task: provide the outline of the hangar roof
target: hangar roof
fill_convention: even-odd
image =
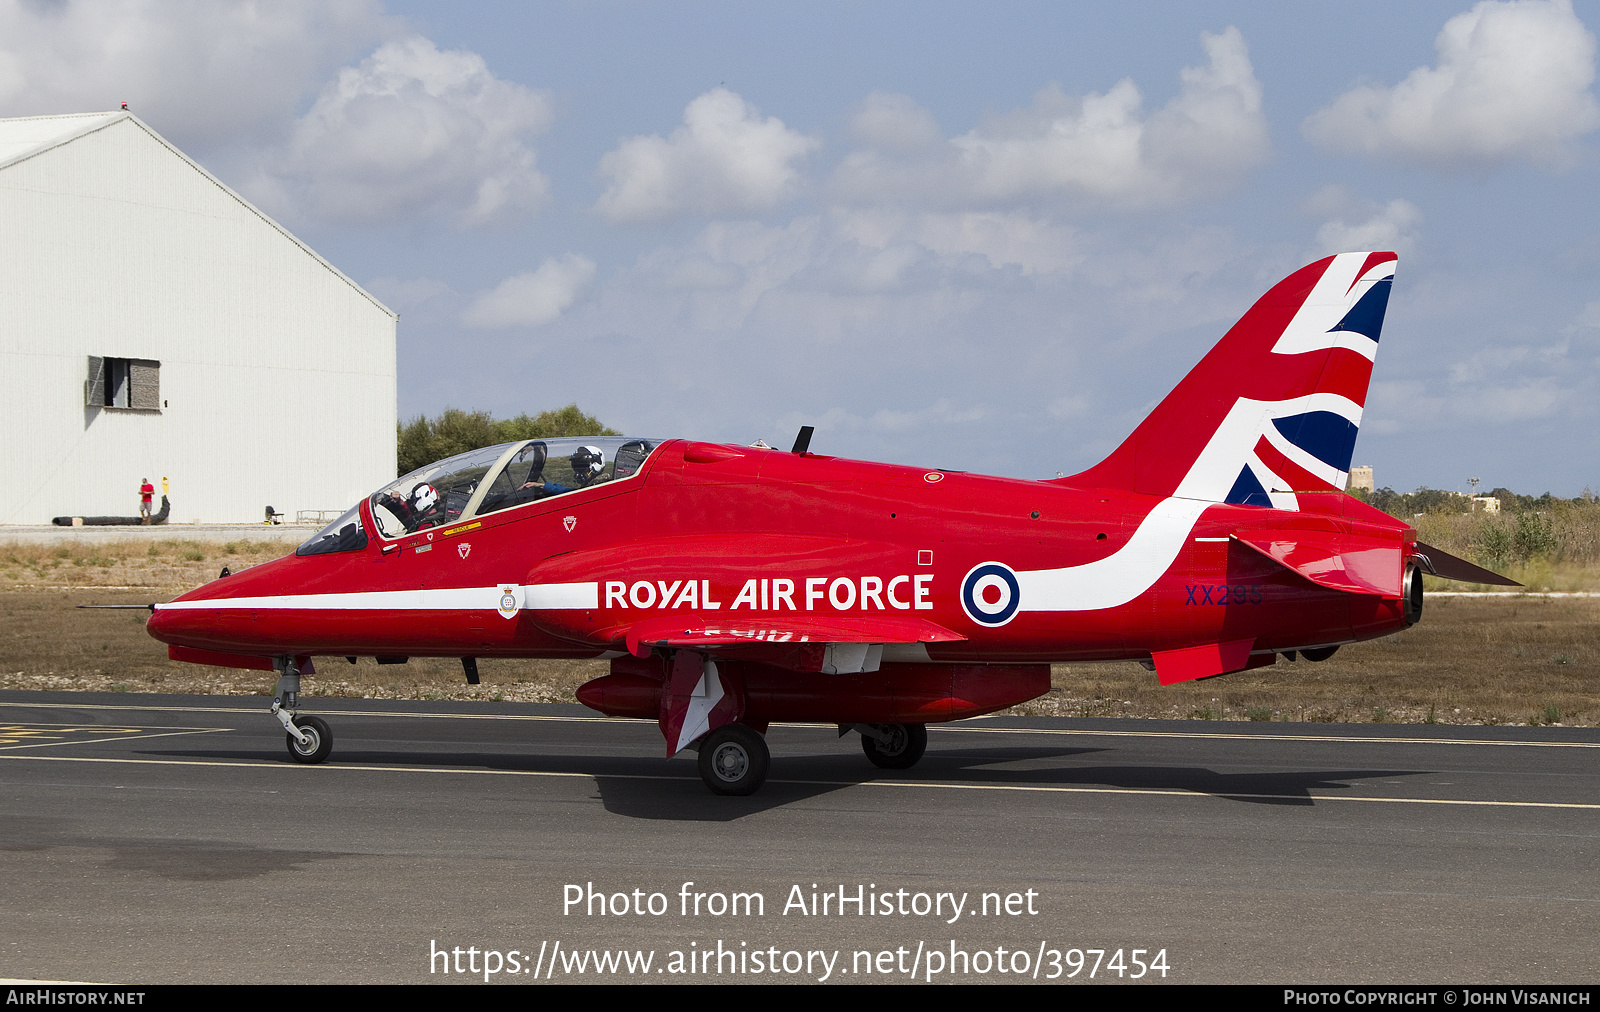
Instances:
[[[109,124],[112,120],[123,113],[90,113],[32,117],[0,120],[0,168],[71,140]]]
[[[242,197],[128,111],[70,114],[0,119],[0,171],[125,120],[130,122],[224,191],[273,229],[292,242],[357,291],[379,309],[398,321],[398,315],[349,278],[282,226]]]

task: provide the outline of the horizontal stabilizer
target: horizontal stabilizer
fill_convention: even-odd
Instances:
[[[1424,569],[1432,575],[1449,580],[1492,585],[1518,587],[1522,584],[1449,554],[1438,548],[1418,542],[1416,546],[1418,554],[1425,563]]]
[[[1318,586],[1349,593],[1390,597],[1401,597],[1403,571],[1400,545],[1392,540],[1355,535],[1303,531],[1287,536],[1275,536],[1265,533],[1234,535],[1235,540],[1275,561]]]
[[[759,643],[776,644],[818,643],[897,644],[948,642],[966,640],[965,636],[930,621],[908,616],[859,616],[828,618],[754,618],[748,623],[729,623],[724,620],[707,621],[705,615],[685,614],[680,616],[665,616],[636,623],[627,629],[625,639],[629,652],[638,655],[648,646],[695,647]]]

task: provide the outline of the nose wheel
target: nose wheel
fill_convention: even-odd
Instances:
[[[328,728],[328,723],[320,717],[294,717],[294,727],[298,727],[304,741],[291,735],[283,735],[290,748],[290,756],[294,756],[294,762],[306,762],[306,764],[316,764],[323,761],[333,749],[333,733]]]
[[[701,778],[711,791],[720,795],[742,796],[754,793],[765,781],[770,761],[770,754],[762,735],[741,724],[727,724],[709,733],[700,741],[698,763]]]
[[[300,731],[303,741],[291,733],[286,734],[286,744],[291,757],[297,762],[305,764],[319,764],[326,760],[331,752],[333,744],[331,732],[326,722],[316,716],[299,716],[294,718],[293,724]]]

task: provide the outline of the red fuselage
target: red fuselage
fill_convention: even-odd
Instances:
[[[861,642],[889,642],[882,660],[963,664],[1138,659],[1199,644],[1251,640],[1254,655],[1375,638],[1408,625],[1399,587],[1416,538],[1413,530],[1343,494],[1304,495],[1298,512],[1213,502],[1198,511],[1170,562],[1133,539],[1162,498],[1034,481],[934,471],[763,449],[671,441],[659,446],[636,476],[393,540],[373,536],[361,550],[283,559],[214,581],[156,610],[149,631],[168,644],[229,655],[369,655],[588,658],[627,652],[660,628],[736,629],[742,642],[718,653],[797,670],[816,669],[796,652],[801,644],[844,639],[838,629],[858,629]],[[1377,561],[1394,594],[1347,593],[1312,582],[1238,540],[1253,533],[1279,538],[1355,539],[1378,546]],[[1023,574],[1022,607],[1002,623],[980,622],[962,601],[964,578],[991,561]],[[1077,582],[1067,606],[1032,611],[1027,573],[1058,572],[1057,584]],[[1133,584],[1127,601],[1096,608],[1097,582]],[[921,621],[954,635],[898,637],[880,629],[913,629]],[[492,590],[519,587],[519,608],[496,610]],[[539,588],[591,585],[588,599],[542,595]],[[975,587],[979,612],[1007,594],[1005,587]],[[474,591],[478,597],[433,595],[409,608],[405,592]]]

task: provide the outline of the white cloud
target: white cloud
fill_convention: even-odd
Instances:
[[[422,277],[403,279],[391,276],[380,276],[366,281],[363,286],[390,308],[399,312],[403,315],[437,300],[454,296],[453,290],[445,283],[436,279]]]
[[[1453,431],[1487,437],[1484,428],[1563,416],[1573,420],[1592,411],[1594,374],[1591,363],[1575,351],[1570,339],[1543,344],[1497,343],[1485,345],[1451,362],[1439,361],[1426,379],[1374,380],[1368,399],[1368,410],[1373,420],[1383,419],[1372,431],[1393,435],[1425,431]]]
[[[931,113],[906,96],[875,91],[862,101],[851,121],[850,132],[859,140],[876,149],[905,152],[921,152],[936,148],[945,139],[942,131]]]
[[[1051,401],[1046,407],[1046,411],[1049,416],[1058,420],[1071,420],[1088,415],[1093,406],[1089,398],[1081,394],[1071,394],[1058,397]]]
[[[832,433],[869,432],[884,434],[922,432],[929,429],[966,426],[983,421],[992,412],[986,405],[954,402],[948,398],[940,398],[932,403],[909,410],[882,408],[869,414],[862,414],[843,407],[834,407],[817,416],[792,412],[780,418],[777,423],[780,430],[798,429],[800,425],[809,424],[818,430]]]
[[[343,221],[380,222],[429,214],[443,215],[460,225],[477,225],[515,217],[535,209],[546,197],[549,181],[536,168],[531,138],[547,127],[553,115],[547,96],[493,76],[480,55],[464,50],[440,50],[428,39],[414,36],[384,44],[356,67],[344,67],[295,126],[288,144],[266,171],[272,187],[302,214]]]
[[[1546,346],[1512,345],[1496,345],[1484,348],[1450,366],[1449,376],[1451,383],[1482,384],[1511,379],[1518,373],[1533,371],[1549,374],[1563,372],[1567,364],[1570,347],[1565,341]],[[1529,380],[1518,381],[1525,385]]]
[[[733,92],[719,86],[695,98],[685,109],[684,124],[665,139],[659,135],[629,137],[601,159],[599,170],[611,182],[596,204],[599,211],[613,222],[636,222],[666,219],[689,213],[742,214],[769,209],[797,193],[801,180],[795,162],[817,146],[819,142],[790,129],[775,117],[762,118],[755,107]]]
[[[384,15],[375,0],[276,0],[272,3],[127,0],[52,3],[0,0],[0,116],[116,109],[121,102],[260,203],[285,217],[370,222],[419,215],[440,214],[462,224],[475,224],[526,211],[540,204],[548,188],[528,141],[551,121],[550,103],[544,95],[493,77],[477,53],[440,50],[415,35],[383,43],[357,66],[341,66],[401,29],[401,20]],[[321,90],[311,109],[297,120],[296,111]]]
[[[274,0],[270,3],[163,0],[101,0],[53,3],[0,0],[0,115],[19,116],[116,109],[121,102],[180,145],[207,148],[259,132],[271,134],[336,66],[365,50],[397,26],[373,0]]]
[[[582,255],[568,254],[562,257],[546,259],[536,270],[507,278],[492,290],[481,295],[467,308],[461,319],[470,326],[489,328],[517,326],[539,326],[557,318],[571,306],[596,273],[596,263]]]
[[[1479,391],[1477,401],[1483,416],[1492,421],[1505,423],[1550,417],[1565,413],[1569,399],[1576,393],[1553,377],[1539,377],[1520,380],[1514,383],[1489,385]]]
[[[1557,164],[1571,157],[1571,141],[1600,125],[1600,107],[1588,90],[1595,76],[1595,38],[1574,13],[1568,0],[1516,0],[1504,3],[1486,1],[1450,19],[1436,39],[1437,65],[1417,68],[1396,86],[1365,85],[1351,90],[1304,121],[1304,134],[1326,150],[1382,157],[1448,169],[1525,159]]]
[[[1571,334],[1580,330],[1591,330],[1600,328],[1600,300],[1595,300],[1586,304],[1584,308],[1573,321],[1574,322],[1562,331],[1567,334]]]
[[[951,207],[996,207],[1045,198],[1063,198],[1102,205],[1139,207],[1175,203],[1234,184],[1270,155],[1267,124],[1261,110],[1261,93],[1241,34],[1232,27],[1221,33],[1201,35],[1209,62],[1182,70],[1182,91],[1160,110],[1146,114],[1138,87],[1127,78],[1105,92],[1072,98],[1053,85],[1040,92],[1030,108],[1018,110],[947,141],[939,141],[932,116],[903,96],[870,95],[857,113],[851,129],[868,146],[846,157],[834,175],[834,191],[847,202],[916,201]]]
[[[949,213],[846,209],[774,225],[748,220],[710,222],[684,243],[659,246],[605,286],[597,302],[614,308],[626,301],[643,318],[680,319],[697,334],[735,333],[746,327],[807,331],[807,339],[830,343],[890,330],[902,334],[950,326],[980,306],[997,315],[1064,299],[1054,310],[1083,323],[1085,334],[1101,334],[1104,327],[1147,336],[1166,334],[1173,326],[1231,322],[1240,310],[1239,298],[1259,296],[1260,271],[1281,267],[1275,256],[1267,268],[1226,229],[1164,226],[1138,238],[1058,224],[1018,212]],[[959,339],[984,339],[985,323]],[[1053,330],[1060,335],[1077,327],[1063,323]]]
[[[1340,252],[1367,250],[1385,250],[1407,255],[1414,249],[1417,229],[1424,217],[1414,204],[1402,199],[1392,199],[1385,204],[1359,197],[1340,186],[1328,186],[1314,194],[1306,204],[1311,213],[1328,218],[1319,228],[1316,237],[1317,249],[1313,255],[1319,257]]]
[[[897,242],[912,241],[940,255],[976,254],[985,258],[991,267],[1016,266],[1026,274],[1068,271],[1081,265],[1088,255],[1076,229],[1021,212],[908,212],[886,208],[841,211],[835,215],[835,224],[840,234],[869,247],[883,248]]]

